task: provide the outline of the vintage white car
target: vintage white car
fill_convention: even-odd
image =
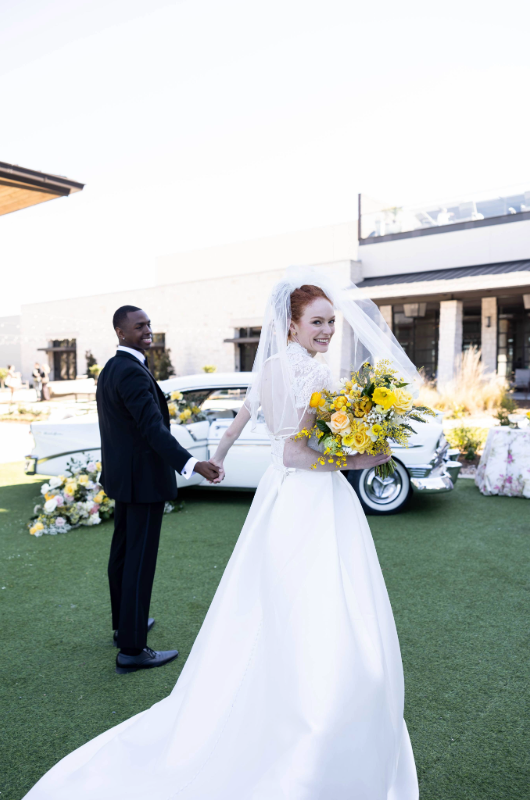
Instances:
[[[366,511],[373,514],[395,513],[403,508],[413,491],[425,493],[451,491],[462,465],[450,458],[457,451],[449,451],[442,429],[441,416],[425,424],[418,424],[418,432],[411,437],[409,448],[395,446],[393,453],[397,466],[395,473],[388,479],[377,478],[373,469],[349,471],[344,473],[356,491]],[[252,373],[242,372],[224,374],[212,373],[173,378],[159,383],[163,392],[181,391],[190,404],[198,406],[206,416],[205,420],[185,425],[171,424],[171,430],[182,446],[202,461],[214,454],[221,436],[243,403],[247,389],[252,380]],[[36,444],[26,463],[26,472],[56,475],[64,472],[70,459],[85,453],[95,460],[100,457],[100,441],[97,414],[93,413],[57,421],[35,422],[30,426]],[[225,462],[226,477],[221,486],[211,486],[198,475],[193,475],[189,483],[177,474],[178,487],[184,488],[198,484],[214,492],[223,489],[255,489],[262,475],[270,463],[270,442],[262,421],[253,432],[249,424],[230,451]]]

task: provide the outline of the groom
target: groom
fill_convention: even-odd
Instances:
[[[116,661],[116,672],[123,674],[137,670],[161,666],[177,658],[178,650],[155,652],[147,646],[147,632],[155,622],[148,615],[165,502],[177,498],[175,470],[188,479],[194,471],[211,482],[219,478],[219,469],[207,461],[199,461],[180,445],[170,432],[170,419],[166,400],[147,365],[145,352],[152,344],[151,322],[146,312],[135,306],[127,305],[119,308],[114,314],[113,323],[119,342],[116,355],[109,360],[99,376],[96,395],[101,436],[102,472],[100,481],[108,496],[115,500],[115,524],[108,568],[114,636],[114,641],[120,649]]]

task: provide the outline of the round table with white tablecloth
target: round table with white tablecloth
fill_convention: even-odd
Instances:
[[[530,498],[530,428],[517,429],[508,427],[496,427],[490,429],[486,443],[475,478],[475,482],[480,491],[485,495],[500,495]]]

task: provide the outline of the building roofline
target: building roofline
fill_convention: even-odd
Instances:
[[[4,162],[0,162],[0,180],[3,179],[28,190],[34,189],[57,195],[68,195],[80,191],[84,188],[85,184],[65,178],[67,177],[40,172]]]
[[[525,220],[530,220],[530,210],[513,214],[504,215],[496,217],[452,223],[441,226],[435,226],[427,228],[422,228],[415,230],[364,238],[358,241],[359,246],[363,246],[404,239],[414,238],[476,228],[485,227],[502,224],[508,224]]]

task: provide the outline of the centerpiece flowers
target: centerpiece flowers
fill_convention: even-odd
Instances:
[[[101,463],[85,456],[85,462],[70,459],[64,475],[55,476],[41,486],[42,501],[34,507],[34,516],[28,524],[29,532],[37,537],[47,534],[63,533],[81,526],[94,526],[113,515],[115,503],[106,494],[99,482],[101,471]]]
[[[325,390],[313,393],[310,400],[310,407],[316,409],[316,423],[309,431],[306,427],[295,434],[295,438],[316,436],[322,453],[315,464],[335,463],[339,469],[347,467],[346,456],[366,453],[370,455],[386,454],[391,455],[391,442],[407,447],[410,436],[416,432],[409,422],[426,422],[425,416],[434,416],[435,412],[426,406],[414,405],[413,395],[408,389],[409,384],[402,380],[388,360],[380,360],[374,365],[366,361],[359,370],[351,373],[351,378],[342,380],[338,391],[333,392]],[[374,467],[378,476],[385,478],[394,473],[395,463],[391,457],[388,462]]]
[[[189,405],[184,398],[182,392],[176,390],[165,394],[166,399],[168,403],[168,408],[170,416],[176,424],[189,424],[207,419],[201,411],[199,407],[195,405]]]

